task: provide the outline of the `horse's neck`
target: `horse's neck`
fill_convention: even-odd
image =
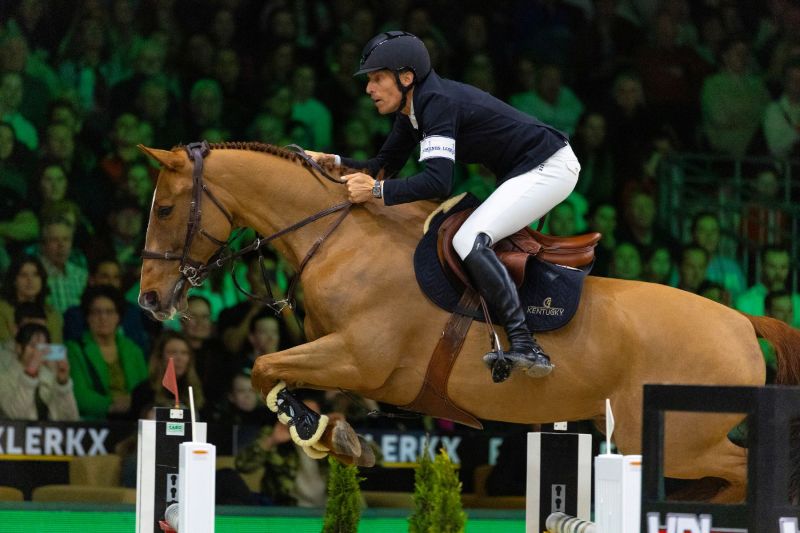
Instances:
[[[300,163],[267,153],[233,150],[220,150],[216,165],[210,168],[207,174],[209,182],[221,189],[227,196],[225,203],[231,206],[237,226],[250,227],[267,237],[272,235],[332,206],[346,201],[346,187],[314,175]],[[329,223],[338,215],[333,214],[296,230],[272,242],[275,248],[296,267]],[[209,159],[210,166],[216,161]]]

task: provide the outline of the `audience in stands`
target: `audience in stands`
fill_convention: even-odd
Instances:
[[[12,263],[6,272],[2,287],[0,287],[0,342],[14,338],[17,332],[19,324],[15,315],[21,304],[28,304],[36,307],[39,316],[45,317],[45,324],[48,330],[49,338],[56,343],[62,342],[64,321],[62,316],[48,301],[49,288],[47,282],[47,273],[41,262],[35,257],[27,255],[19,255]]]
[[[75,384],[75,395],[82,418],[86,420],[100,420],[108,418],[128,418],[131,407],[131,393],[141,383],[147,379],[148,372],[145,358],[141,349],[118,329],[124,309],[124,302],[120,293],[115,288],[105,285],[88,287],[81,298],[81,307],[88,326],[79,339],[67,342],[69,360],[72,378]]]
[[[64,346],[60,344],[52,344],[48,329],[43,325],[35,323],[28,323],[21,326],[16,334],[13,354],[3,354],[0,358],[0,418],[21,420],[62,421],[74,421],[79,419],[78,409],[73,392],[73,383],[70,377],[70,369]],[[4,345],[1,350],[7,350],[9,345]]]

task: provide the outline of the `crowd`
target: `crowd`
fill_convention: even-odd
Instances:
[[[549,233],[566,236],[590,230],[603,233],[593,274],[668,284],[753,314],[766,314],[800,327],[800,296],[792,291],[794,264],[785,235],[786,215],[763,206],[776,196],[784,162],[800,154],[800,5],[793,1],[741,2],[730,0],[499,0],[494,3],[396,0],[390,3],[310,0],[21,0],[0,4],[0,343],[0,417],[33,420],[133,420],[170,401],[159,383],[168,357],[174,359],[179,385],[193,385],[196,404],[207,421],[265,427],[241,462],[251,463],[287,441],[248,383],[253,358],[303,342],[301,290],[298,311],[277,317],[236,291],[230,272],[218,271],[200,288],[191,290],[187,317],[162,325],[144,316],[136,303],[146,220],[158,169],[137,150],[137,143],[163,148],[194,141],[258,141],[279,145],[291,144],[364,159],[376,152],[392,124],[376,112],[361,79],[353,78],[363,44],[381,30],[403,29],[423,38],[438,74],[475,85],[569,134],[582,168],[576,191],[548,216]],[[722,234],[740,234],[740,228],[725,227],[715,210],[679,215],[692,217],[690,238],[683,240],[657,225],[658,164],[672,153],[689,151],[729,156],[768,155],[775,163],[748,169],[754,197],[767,201],[746,212],[748,238],[759,245],[758,277],[747,276],[736,253],[723,253]],[[486,198],[494,182],[481,166],[458,166],[455,190]],[[285,290],[294,271],[272,250],[265,257],[266,271],[278,293]],[[264,292],[257,257],[250,257],[235,271],[245,288]],[[66,344],[66,358],[51,356],[49,344]],[[399,178],[417,172],[419,163],[411,158]],[[342,399],[315,396],[307,401],[339,403]]]

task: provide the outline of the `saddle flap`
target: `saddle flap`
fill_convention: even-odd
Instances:
[[[521,287],[524,282],[527,261],[532,255],[543,261],[574,268],[580,268],[590,264],[594,259],[594,250],[601,237],[600,233],[595,232],[571,237],[561,237],[546,235],[526,227],[495,244],[493,248],[501,261],[505,265],[517,287]],[[438,232],[437,253],[445,271],[461,285],[471,286],[468,278],[462,267],[461,260],[452,245],[452,239],[464,222],[473,213],[474,207],[454,213],[442,222]]]

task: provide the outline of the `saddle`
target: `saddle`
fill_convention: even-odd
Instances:
[[[415,273],[421,290],[433,303],[452,313],[430,358],[421,389],[413,401],[400,407],[410,411],[423,412],[481,429],[481,422],[450,399],[447,390],[448,379],[473,320],[484,321],[485,317],[480,311],[480,300],[463,269],[461,260],[452,245],[452,238],[479,203],[475,196],[463,195],[447,201],[431,215],[425,225],[425,232],[414,254]],[[560,328],[569,321],[577,309],[584,278],[590,270],[594,259],[594,248],[602,236],[597,232],[573,237],[550,237],[526,227],[518,232],[496,243],[493,249],[507,269],[518,288],[528,324],[532,331],[546,331]]]
[[[594,232],[572,237],[560,237],[547,235],[526,227],[498,242],[493,248],[501,262],[505,265],[517,287],[522,287],[525,281],[526,266],[531,256],[546,262],[573,268],[585,267],[594,261],[594,250],[601,237],[600,233]],[[451,274],[450,279],[458,285],[465,287],[472,287],[463,269],[462,262],[452,245],[452,238],[476,208],[468,208],[451,215],[442,222],[438,232],[437,251],[438,257],[446,272]]]

